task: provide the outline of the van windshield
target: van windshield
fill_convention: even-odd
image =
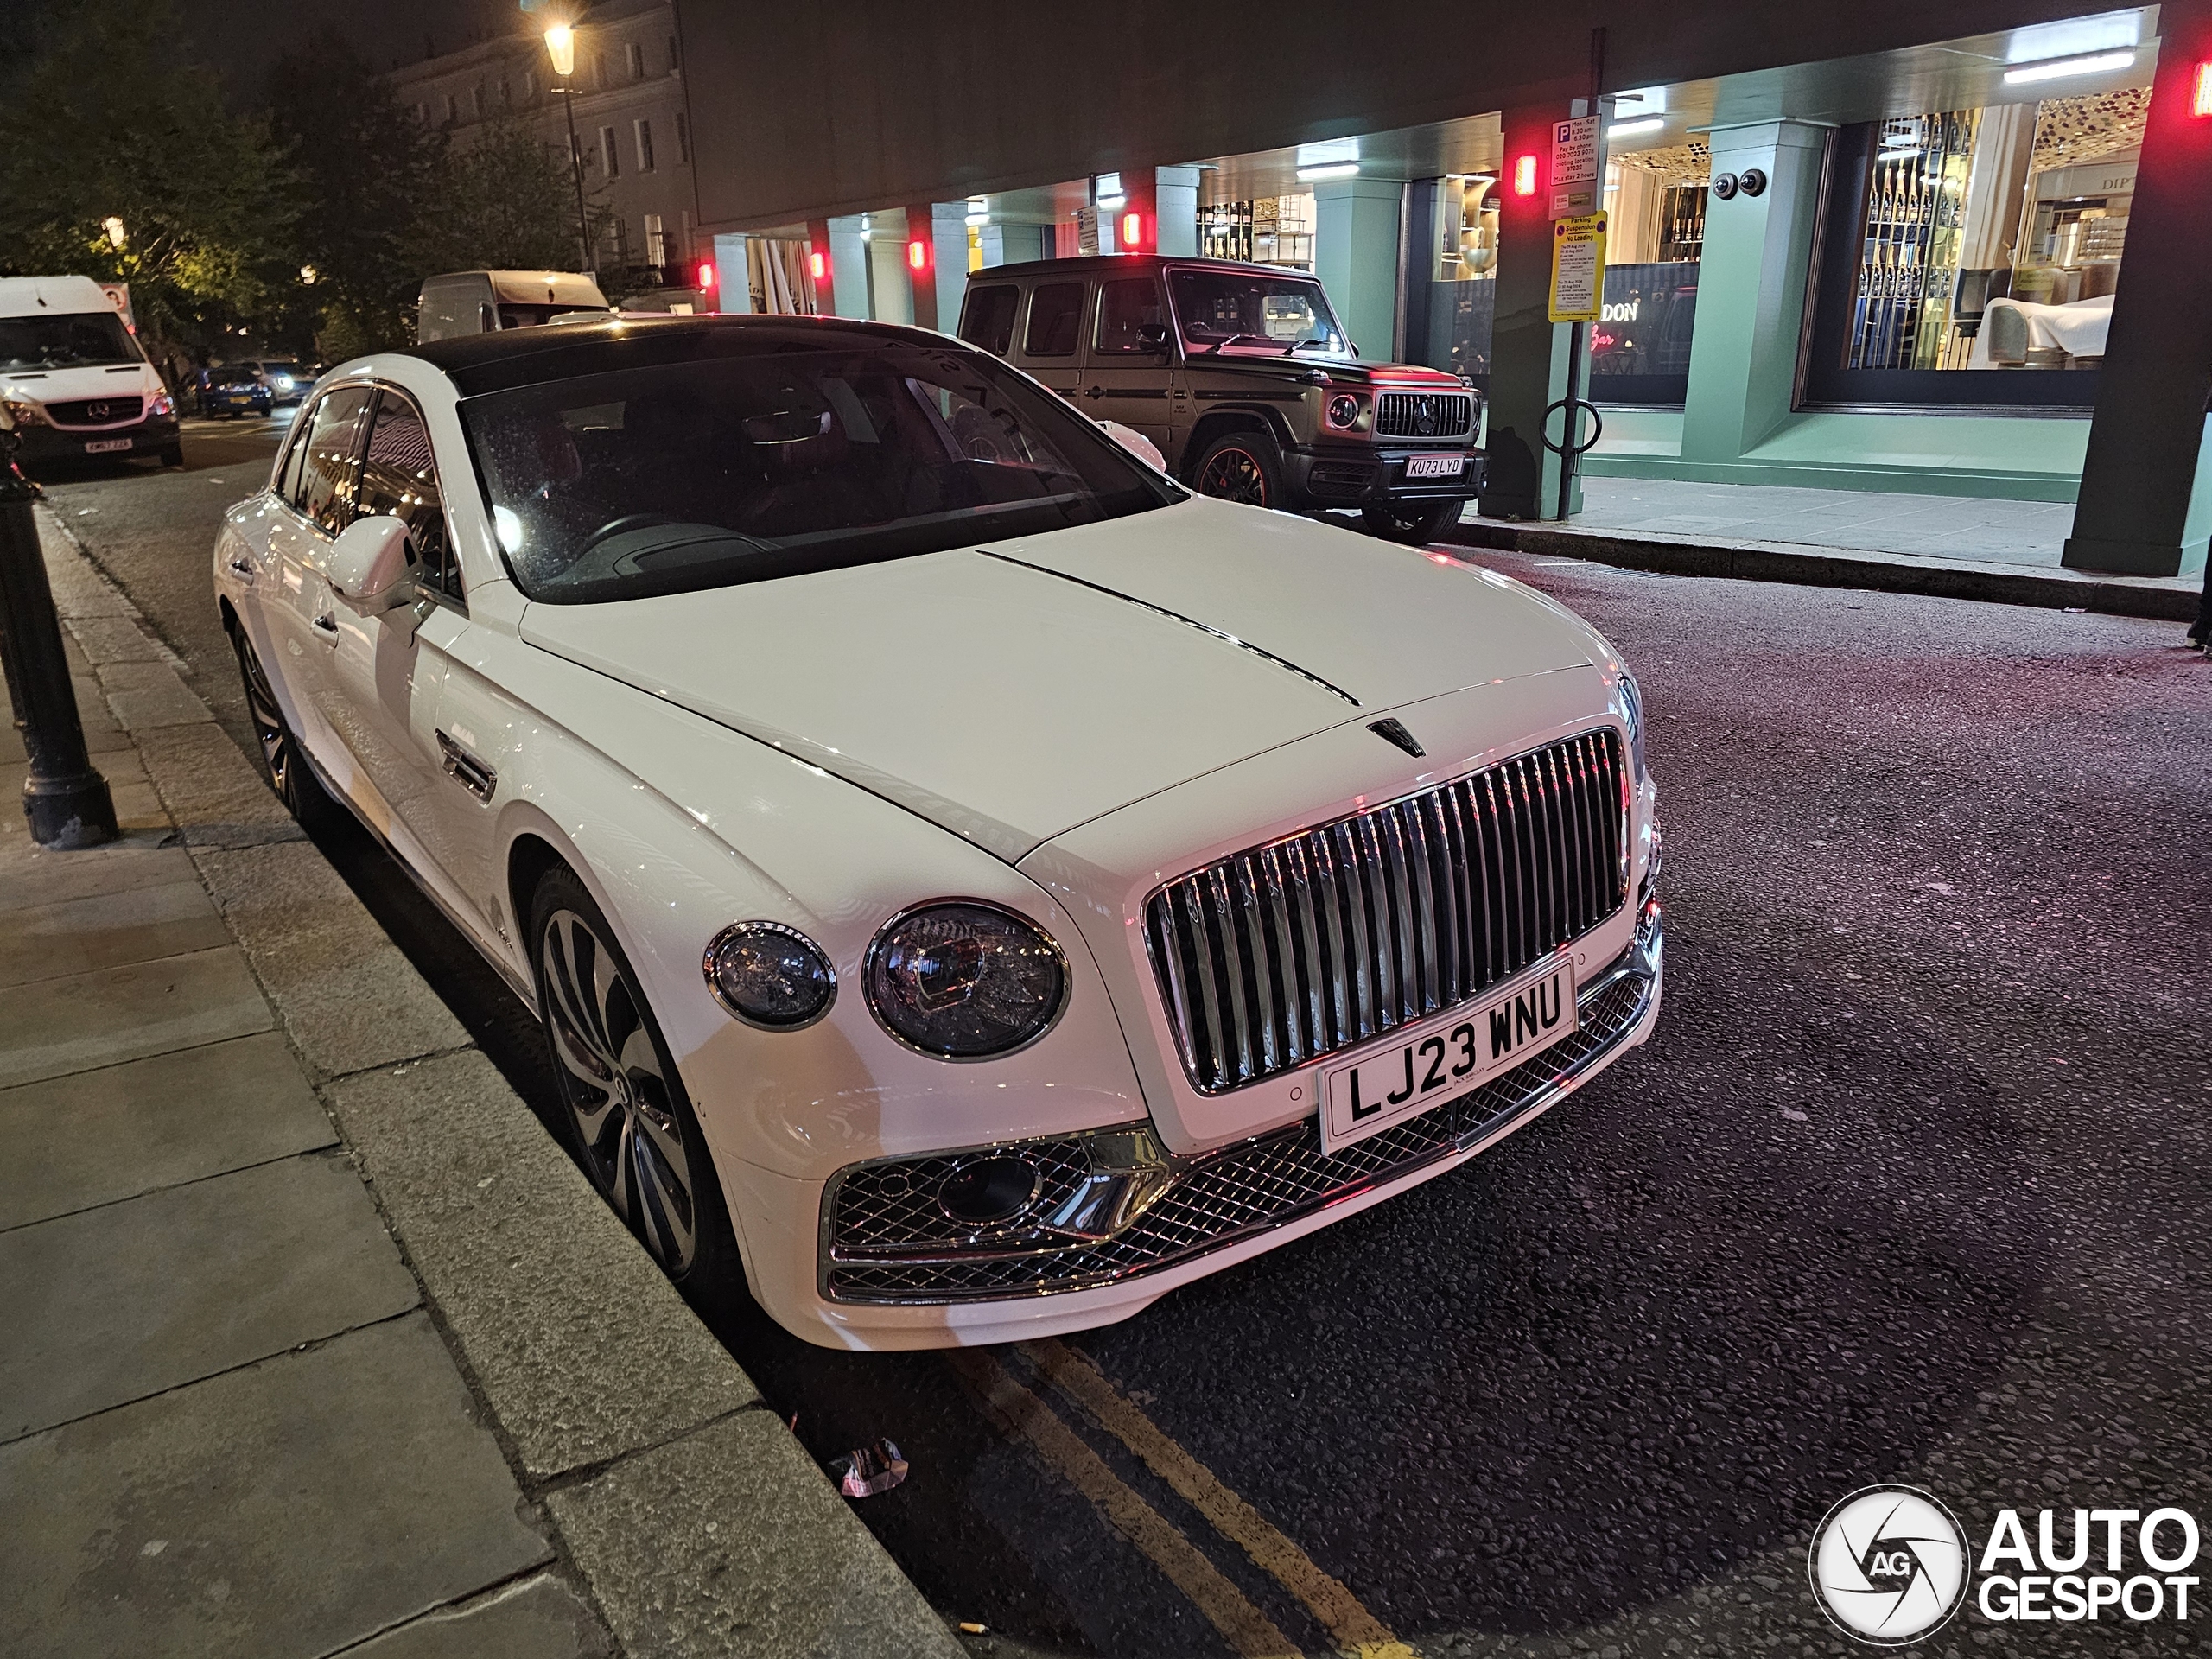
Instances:
[[[868,345],[673,362],[571,378],[467,399],[461,411],[493,509],[495,529],[517,582],[531,600],[559,603],[594,602],[746,583],[967,546],[1141,512],[1182,498],[1173,485],[1143,468],[1090,422],[996,359],[968,348],[869,341]]]
[[[142,361],[142,356],[118,315],[112,311],[89,313],[0,317],[0,371],[64,368]]]

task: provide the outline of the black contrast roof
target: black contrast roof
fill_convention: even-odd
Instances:
[[[405,347],[404,353],[441,369],[465,397],[594,374],[723,356],[749,356],[832,349],[895,341],[911,345],[967,349],[941,334],[847,318],[750,315],[691,316],[626,316],[600,322],[558,323],[452,338]]]
[[[980,283],[996,277],[1052,273],[1085,274],[1113,269],[1125,272],[1170,266],[1313,279],[1310,273],[1270,264],[1195,256],[1175,256],[1155,254],[1116,254],[1075,257],[1017,263],[988,267],[970,274],[970,283]]]

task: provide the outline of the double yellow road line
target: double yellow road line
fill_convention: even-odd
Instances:
[[[1018,1351],[1042,1381],[1096,1427],[1111,1435],[1308,1610],[1346,1659],[1420,1659],[1347,1589],[1151,1421],[1086,1357],[1054,1339],[1021,1345]],[[1050,1405],[985,1351],[954,1351],[950,1360],[1001,1432],[1025,1442],[1086,1498],[1189,1599],[1244,1659],[1294,1659],[1300,1650],[1199,1548],[1118,1476]]]

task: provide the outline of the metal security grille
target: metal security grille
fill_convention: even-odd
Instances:
[[[50,404],[45,406],[48,417],[54,424],[76,427],[118,424],[137,421],[143,413],[143,400],[134,395],[97,399]]]
[[[1608,727],[1581,734],[1426,792],[1231,856],[1166,885],[1147,901],[1147,939],[1185,1071],[1201,1093],[1216,1094],[1272,1076],[1454,1005],[1516,973],[1613,914],[1625,899],[1625,782],[1618,735]]]
[[[1378,396],[1375,430],[1380,436],[1422,438],[1463,436],[1472,431],[1474,398],[1469,393],[1384,391]]]
[[[1649,1009],[1653,980],[1625,972],[1593,985],[1580,995],[1579,1029],[1562,1042],[1469,1092],[1333,1154],[1319,1146],[1317,1118],[1199,1159],[1125,1232],[1095,1244],[1022,1250],[1003,1248],[917,1249],[908,1260],[869,1256],[850,1247],[923,1231],[883,1197],[883,1187],[845,1182],[832,1191],[831,1243],[820,1264],[823,1294],[836,1300],[888,1303],[944,1302],[1077,1290],[1151,1272],[1290,1221],[1478,1144],[1547,1102],[1611,1053]],[[916,1179],[918,1186],[938,1173],[929,1168]],[[1047,1147],[1056,1155],[1074,1142]]]

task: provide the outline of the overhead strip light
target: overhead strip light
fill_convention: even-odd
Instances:
[[[2056,79],[2110,72],[2133,66],[2137,54],[2131,49],[2031,63],[2007,70],[2002,78],[2006,85],[2024,85]]]
[[[1646,134],[1662,130],[1665,124],[1663,118],[1657,117],[1649,117],[1613,123],[1606,128],[1606,136],[1609,140]]]
[[[1332,164],[1296,168],[1296,178],[1300,181],[1310,182],[1348,178],[1358,175],[1359,167],[1357,162],[1343,162]]]

